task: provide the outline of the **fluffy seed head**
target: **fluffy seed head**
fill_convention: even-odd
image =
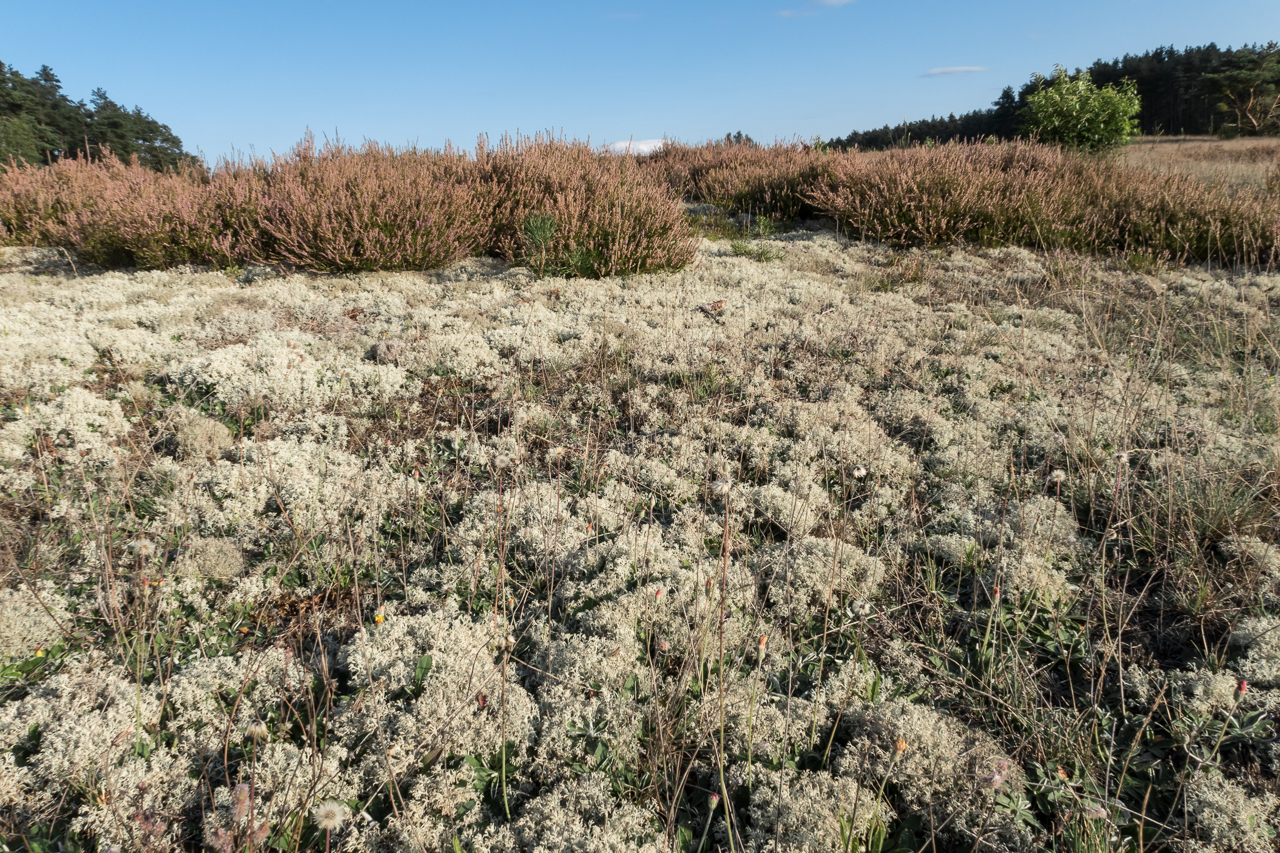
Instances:
[[[314,809],[313,816],[316,824],[319,829],[329,832],[339,830],[349,815],[349,809],[344,803],[334,800],[328,800],[321,803]]]

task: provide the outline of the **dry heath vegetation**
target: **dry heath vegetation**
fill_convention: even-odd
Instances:
[[[1024,143],[905,149],[873,157],[793,146],[671,145],[646,158],[603,156],[579,143],[540,137],[435,153],[305,142],[284,156],[159,175],[113,159],[9,170],[0,184],[0,454],[0,849],[40,851],[927,851],[1274,851],[1280,794],[1280,452],[1279,196],[1273,180],[1247,186]]]

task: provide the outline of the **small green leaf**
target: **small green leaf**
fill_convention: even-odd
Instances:
[[[425,654],[418,659],[415,669],[413,684],[413,693],[415,697],[420,695],[423,683],[426,677],[431,671],[433,664],[433,660],[430,654]]]

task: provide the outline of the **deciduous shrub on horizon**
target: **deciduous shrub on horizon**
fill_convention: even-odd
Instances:
[[[1110,149],[1125,143],[1140,131],[1137,116],[1142,108],[1134,80],[1126,80],[1119,86],[1095,86],[1087,71],[1073,77],[1059,64],[1051,78],[1035,77],[1038,88],[1027,96],[1025,126],[1027,131],[1045,141],[1093,151]]]

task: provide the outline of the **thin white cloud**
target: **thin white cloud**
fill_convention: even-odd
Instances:
[[[777,12],[778,16],[786,18],[799,17],[811,17],[820,13],[816,10],[812,9],[784,9]],[[819,6],[839,7],[855,2],[857,0],[812,0]]]
[[[955,77],[967,74],[985,71],[990,69],[988,67],[976,66],[957,66],[953,67],[945,67],[933,68],[926,72],[923,76],[928,77]]]
[[[632,153],[638,155],[643,155],[651,153],[662,147],[664,143],[664,139],[649,139],[647,140],[633,140],[612,143],[605,146],[611,153],[620,154]]]

